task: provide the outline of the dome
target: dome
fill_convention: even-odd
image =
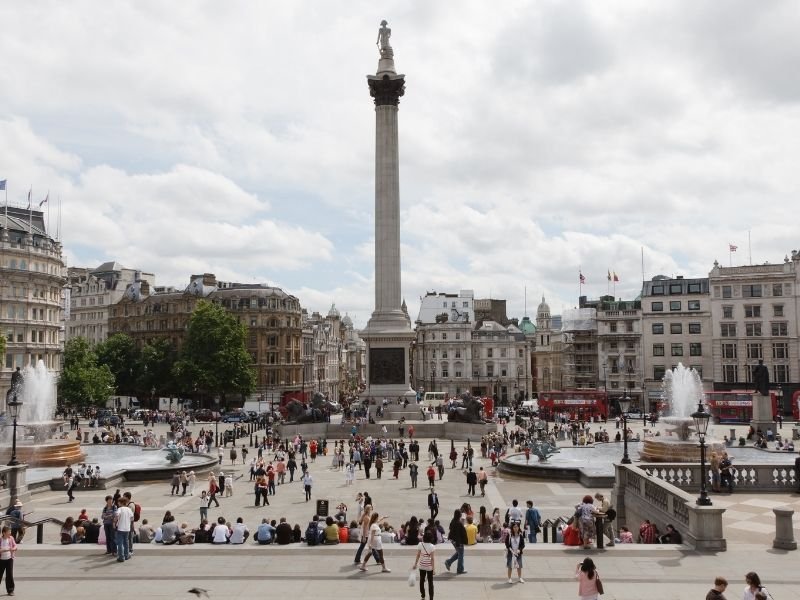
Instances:
[[[548,316],[550,313],[550,308],[548,304],[546,303],[545,298],[546,297],[542,296],[542,300],[540,304],[537,309],[537,315],[543,315],[545,312]]]
[[[330,318],[338,318],[341,316],[339,311],[335,308],[335,303],[333,303],[327,315]]]
[[[342,320],[343,325],[346,327],[353,327],[353,323],[352,320],[347,313],[346,313]]]
[[[525,316],[521,321],[519,325],[519,329],[525,334],[536,334],[536,327],[529,317]]]

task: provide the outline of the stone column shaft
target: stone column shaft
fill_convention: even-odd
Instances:
[[[387,104],[376,106],[375,189],[375,310],[379,313],[401,310],[400,218],[398,123],[398,109],[396,105]]]

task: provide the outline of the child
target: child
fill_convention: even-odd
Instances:
[[[210,503],[210,499],[207,492],[203,489],[200,499],[200,516],[201,522],[208,519],[208,508]]]
[[[633,543],[633,538],[632,534],[627,527],[620,527],[619,536],[619,543]]]

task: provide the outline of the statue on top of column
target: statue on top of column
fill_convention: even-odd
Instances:
[[[376,44],[379,48],[380,54],[382,58],[389,58],[393,57],[393,51],[389,41],[391,36],[391,29],[387,26],[388,24],[386,20],[382,20],[377,39]]]

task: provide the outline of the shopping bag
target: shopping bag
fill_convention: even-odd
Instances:
[[[409,573],[408,579],[408,583],[409,587],[412,587],[416,585],[417,581],[417,574],[416,570],[412,569]]]

